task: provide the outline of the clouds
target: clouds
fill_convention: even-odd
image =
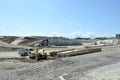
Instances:
[[[82,37],[89,38],[90,37],[91,38],[95,37],[95,33],[93,32],[74,32],[71,34],[75,37]]]
[[[115,34],[108,34],[106,33],[98,34],[94,32],[73,32],[73,36],[76,37],[82,37],[89,38],[102,37],[114,37]]]
[[[54,36],[63,37],[74,38],[78,37],[89,38],[102,37],[114,37],[115,34],[108,34],[106,33],[98,34],[94,32],[74,32],[61,34],[56,32],[49,34],[49,36]]]
[[[24,31],[26,32],[22,31],[17,30],[19,29],[13,31],[11,34],[11,31],[6,31],[7,28],[5,27],[0,27],[0,33],[1,35],[12,36],[43,36],[56,37],[61,37],[74,38],[78,37],[85,38],[89,38],[102,37],[114,37],[115,34],[108,34],[106,33],[98,34],[94,32],[78,32],[80,31],[74,32],[66,32],[62,33],[56,32],[43,32],[35,31],[37,32],[31,31]]]
[[[48,34],[44,33],[40,36],[44,36],[57,37],[63,37],[74,38],[78,37],[89,38],[102,37],[114,37],[114,34],[109,34],[105,33],[101,34],[98,34],[94,32],[76,32],[66,33],[62,33],[52,32],[54,33],[50,33]]]

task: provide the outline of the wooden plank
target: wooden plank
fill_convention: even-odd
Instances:
[[[68,52],[64,53],[66,52],[62,53],[64,52],[57,53],[56,57],[67,57],[80,55],[92,53],[96,52],[100,52],[101,50],[101,48],[87,48],[87,49],[75,51]]]
[[[56,51],[50,52],[50,54],[48,55],[53,56],[57,56],[57,53],[68,51],[74,50],[76,49],[65,49],[67,50]]]

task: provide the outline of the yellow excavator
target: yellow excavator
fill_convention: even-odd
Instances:
[[[34,51],[33,51],[28,54],[29,58],[34,59],[38,60],[36,61],[43,59],[47,59],[47,54],[43,48],[42,50],[42,46],[40,44],[36,44],[34,47]]]

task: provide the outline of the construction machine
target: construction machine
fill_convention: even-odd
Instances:
[[[43,48],[42,50],[42,46],[40,44],[36,44],[34,47],[34,50],[28,54],[29,58],[39,60],[43,59],[47,59],[47,54]]]

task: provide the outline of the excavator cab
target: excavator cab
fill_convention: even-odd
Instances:
[[[37,43],[34,47],[34,51],[29,54],[29,58],[36,59],[36,60],[47,59],[47,54],[43,48],[42,50],[42,46],[38,44]]]

